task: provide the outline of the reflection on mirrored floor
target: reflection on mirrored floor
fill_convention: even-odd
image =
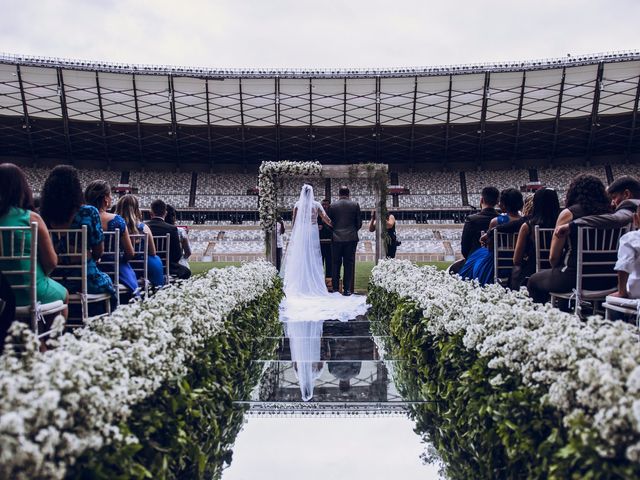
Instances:
[[[394,373],[400,361],[385,356],[380,339],[372,337],[370,321],[364,316],[347,322],[331,321],[309,321],[290,322],[283,324],[283,336],[279,338],[279,347],[272,358],[254,359],[263,366],[263,376],[248,398],[241,399],[236,403],[248,406],[250,413],[283,415],[290,414],[385,414],[404,413],[410,405],[427,401],[417,393],[400,395],[394,383]]]

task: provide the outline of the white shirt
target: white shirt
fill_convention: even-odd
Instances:
[[[627,288],[630,298],[640,298],[640,231],[633,231],[627,233],[620,238],[618,253],[618,259],[614,269],[617,271],[623,271],[629,273]]]
[[[277,222],[276,225],[276,248],[283,248],[283,240],[281,232],[281,228],[282,228],[279,222]]]

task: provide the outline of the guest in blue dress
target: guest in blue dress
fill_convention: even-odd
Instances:
[[[492,238],[492,234],[486,234],[481,239],[483,246],[475,251],[468,257],[459,274],[462,278],[469,280],[475,279],[483,286],[494,281],[494,264]],[[514,188],[509,188],[501,191],[499,205],[503,213],[490,221],[489,228],[490,233],[494,227],[503,232],[517,232],[521,225],[524,219],[519,213],[524,204],[522,193],[518,190]]]
[[[128,261],[134,258],[134,250],[124,219],[119,215],[107,212],[112,206],[111,187],[105,180],[94,180],[85,189],[85,199],[86,203],[97,208],[100,214],[102,227],[104,231],[114,231],[118,229],[120,233],[120,248],[121,250],[119,268],[119,282],[126,287],[129,294],[136,295],[138,292],[138,284],[136,275]],[[113,261],[113,258],[108,258],[105,256],[102,261]],[[102,268],[109,273],[114,273],[106,269],[106,265]]]
[[[155,246],[151,231],[147,225],[143,222],[138,200],[134,195],[128,194],[121,197],[118,201],[116,208],[116,213],[123,218],[129,234],[142,234],[146,235],[148,246],[147,274],[149,280],[153,286],[159,287],[164,285],[164,271],[162,261],[156,254]]]
[[[87,226],[90,255],[87,261],[87,287],[88,293],[108,293],[115,294],[115,289],[109,276],[98,268],[97,264],[103,252],[104,246],[104,236],[99,211],[93,206],[83,204],[83,194],[76,168],[66,165],[61,165],[54,168],[50,173],[44,184],[41,195],[41,215],[50,229],[79,229],[83,226]],[[71,294],[81,290],[80,282],[75,280],[69,280],[64,283]],[[58,253],[66,253],[66,243],[63,238],[54,239],[54,245]],[[65,275],[65,268],[60,265],[57,274]],[[70,276],[77,274],[75,270],[67,270]],[[66,260],[64,256],[61,260],[61,265]]]

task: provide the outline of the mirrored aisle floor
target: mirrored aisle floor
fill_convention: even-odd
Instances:
[[[423,464],[421,456],[425,449],[418,435],[413,432],[414,423],[406,416],[409,405],[426,401],[420,398],[403,398],[394,386],[393,373],[399,362],[384,353],[381,341],[372,336],[369,321],[365,316],[346,322],[329,321],[319,322],[293,322],[285,326],[283,337],[278,339],[279,347],[273,358],[255,359],[263,368],[262,378],[249,397],[238,403],[249,407],[243,428],[235,442],[232,465],[223,473],[223,480],[314,479],[439,479],[437,466]]]

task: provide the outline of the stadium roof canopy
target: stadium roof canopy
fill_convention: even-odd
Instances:
[[[96,166],[200,169],[237,167],[252,168],[264,160],[285,159],[318,160],[324,163],[380,162],[418,168],[463,168],[597,161],[611,162],[634,159],[640,154],[640,133],[637,119],[640,88],[640,52],[620,52],[545,60],[419,68],[332,70],[235,70],[120,64],[0,54],[0,157],[28,163],[67,162]]]

